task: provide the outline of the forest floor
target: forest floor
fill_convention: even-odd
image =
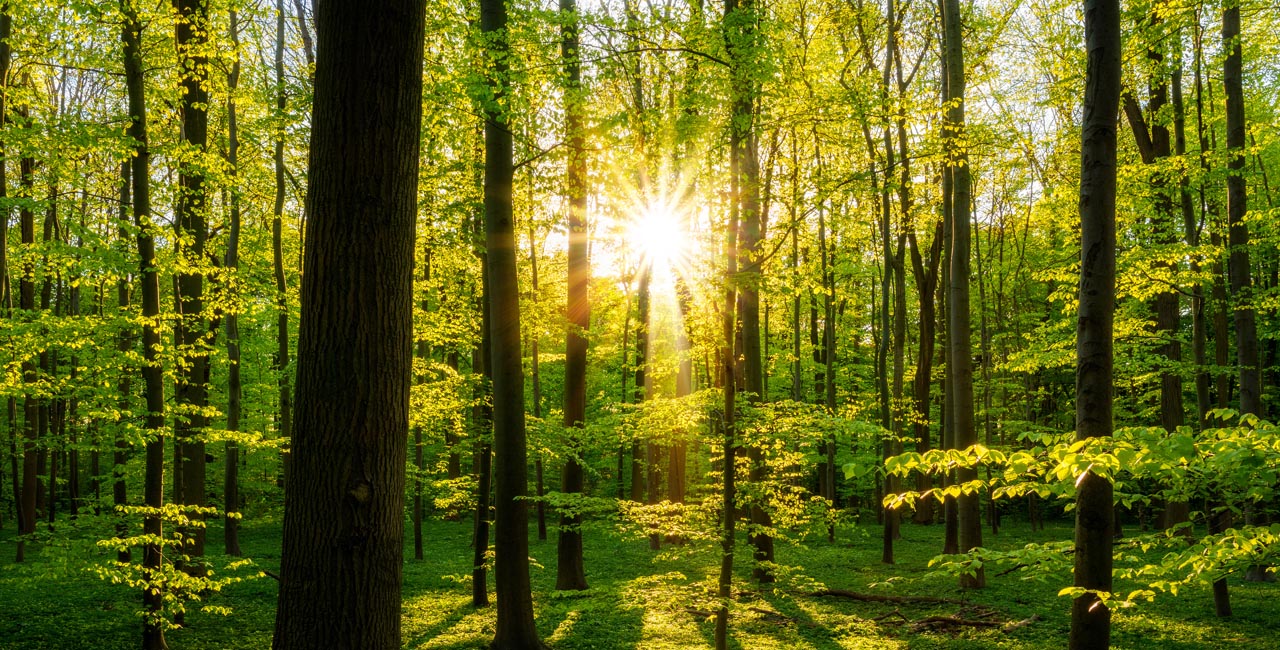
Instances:
[[[1039,582],[1020,579],[1019,574],[990,575],[985,590],[961,592],[950,577],[931,574],[927,564],[940,547],[941,526],[906,526],[897,547],[897,565],[881,564],[879,527],[844,528],[833,545],[820,533],[799,542],[778,543],[779,584],[765,591],[749,582],[749,548],[739,545],[738,596],[731,623],[732,646],[739,649],[960,648],[1064,649],[1069,628],[1069,599],[1055,595],[1070,576]],[[659,554],[649,550],[645,539],[621,536],[603,522],[585,528],[587,592],[554,593],[556,538],[531,543],[532,573],[537,621],[543,638],[555,649],[611,648],[678,649],[711,647],[710,593],[719,556],[709,545],[667,546]],[[13,564],[12,527],[0,531],[0,648],[18,650],[90,648],[108,650],[137,647],[140,627],[137,592],[100,579],[91,568],[110,556],[87,539],[59,533],[64,545],[38,547],[26,565]],[[1216,620],[1208,589],[1189,589],[1114,613],[1113,648],[1280,648],[1280,584],[1247,584],[1234,578],[1230,581],[1234,618]],[[406,649],[486,648],[493,635],[494,608],[474,609],[470,603],[470,523],[431,521],[424,526],[425,560],[412,561],[412,536],[408,540],[404,577],[403,639]],[[264,576],[234,584],[193,607],[185,628],[168,632],[169,646],[179,650],[269,648],[277,582]],[[280,521],[258,518],[242,527],[243,550],[261,569],[275,573],[278,567]],[[1058,521],[1035,533],[1024,523],[1010,523],[995,538],[985,533],[989,548],[1016,548],[1028,543],[1071,539],[1070,523]],[[808,595],[822,588],[889,597],[878,602]],[[221,529],[210,525],[210,548],[220,547]],[[199,610],[201,605],[233,608],[229,616]],[[916,595],[958,602],[911,602]],[[232,558],[213,556],[214,568],[227,565]]]

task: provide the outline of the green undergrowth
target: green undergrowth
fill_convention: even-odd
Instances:
[[[738,649],[967,648],[1057,649],[1065,647],[1069,624],[1069,599],[1055,595],[1070,576],[1055,576],[1043,581],[1024,580],[1018,572],[989,576],[987,589],[962,593],[951,578],[931,573],[926,565],[939,549],[942,527],[906,525],[897,547],[895,566],[881,564],[879,528],[842,528],[833,544],[822,534],[778,546],[779,582],[770,589],[751,584],[748,547],[740,545],[731,644]],[[555,538],[531,543],[532,577],[539,630],[553,648],[627,648],[664,649],[709,648],[712,642],[711,591],[719,555],[702,546],[666,546],[660,554],[649,550],[645,539],[623,537],[603,524],[586,527],[585,542],[589,591],[555,593]],[[99,579],[90,567],[110,559],[104,551],[73,540],[58,547],[35,547],[26,565],[12,564],[12,530],[0,531],[0,648],[19,650],[87,648],[106,650],[138,647],[140,630],[138,593]],[[485,648],[493,635],[494,609],[470,606],[470,523],[435,521],[425,525],[426,559],[413,561],[411,543],[405,554],[403,637],[406,649]],[[1114,614],[1114,648],[1280,648],[1280,584],[1249,584],[1230,579],[1234,618],[1215,619],[1208,590],[1192,589]],[[276,584],[270,576],[238,582],[192,607],[185,628],[168,632],[169,645],[176,650],[266,648],[270,645]],[[244,521],[242,546],[259,570],[275,573],[279,563],[279,520]],[[1070,525],[1064,522],[1033,533],[1025,524],[1012,524],[986,539],[988,547],[1006,549],[1071,538]],[[930,596],[959,602],[863,602],[841,597],[811,595],[820,588],[892,597]],[[210,549],[220,547],[221,529],[210,526]],[[213,567],[229,564],[232,558],[213,556]],[[973,625],[957,625],[944,619],[971,621]],[[229,616],[215,610],[230,607]]]

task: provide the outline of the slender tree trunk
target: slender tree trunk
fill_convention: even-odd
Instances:
[[[421,561],[424,557],[424,547],[422,526],[423,522],[423,484],[426,471],[423,449],[422,425],[414,426],[413,435],[414,463],[415,473],[413,485],[412,519],[414,543],[414,558]],[[431,352],[426,340],[419,339],[414,347],[415,357],[425,365],[431,360]],[[423,254],[423,285],[430,286],[432,265],[431,249],[428,245]],[[429,302],[424,292],[420,305],[423,314],[429,310]],[[427,380],[426,370],[415,379],[419,385],[425,384]]]
[[[648,337],[650,314],[650,288],[652,269],[645,260],[641,262],[647,265],[640,269],[640,275],[637,293],[637,326],[635,332],[635,359],[633,403],[640,404],[648,398]],[[630,499],[638,503],[644,500],[646,488],[645,462],[642,441],[637,437],[631,442],[630,471],[631,480],[630,489]]]
[[[497,599],[497,620],[493,647],[514,650],[543,647],[534,624],[528,561],[527,477],[527,459],[519,307],[512,211],[513,149],[509,100],[511,52],[507,29],[507,9],[503,0],[480,0],[481,30],[486,36],[490,64],[488,82],[493,97],[485,107],[485,160],[484,207],[489,292],[485,296],[492,312],[490,318],[496,494],[495,537],[495,572]]]
[[[977,442],[974,414],[973,375],[970,329],[969,283],[970,279],[970,171],[964,138],[965,118],[964,111],[965,77],[959,0],[944,0],[945,50],[948,61],[948,105],[947,116],[952,184],[951,204],[952,216],[952,246],[950,283],[949,288],[952,298],[949,322],[950,363],[952,370],[955,447],[964,450]],[[965,490],[957,499],[959,535],[959,550],[965,552],[982,545],[981,523],[979,517],[979,494]],[[984,571],[979,566],[975,575],[961,577],[962,586],[976,588],[985,586]],[[976,468],[958,468],[955,477],[961,486],[977,479]]]
[[[277,337],[273,368],[278,374],[278,434],[282,441],[281,452],[283,482],[287,482],[290,474],[293,427],[293,395],[290,362],[289,311],[283,248],[283,226],[285,194],[284,135],[283,123],[286,105],[284,66],[285,17],[283,0],[276,0],[276,36],[274,64],[276,101],[275,112],[278,122],[276,128],[273,159],[275,182],[275,192],[272,222],[272,251],[276,296],[277,324],[276,333]]]
[[[163,562],[161,541],[163,533],[160,511],[164,504],[163,490],[165,409],[163,372],[159,358],[160,337],[158,323],[160,292],[150,201],[150,159],[144,86],[142,48],[142,25],[132,0],[121,0],[123,57],[130,117],[128,133],[133,142],[131,167],[134,224],[136,228],[140,271],[143,325],[142,339],[144,363],[142,370],[145,388],[147,442],[144,487],[144,502],[148,510],[144,517],[144,531],[149,541],[144,545],[143,576],[149,582],[157,578]],[[167,648],[160,617],[165,596],[159,588],[143,587],[144,615],[143,650],[163,650]]]
[[[1228,0],[1223,8],[1222,29],[1223,48],[1227,53],[1224,63],[1223,83],[1226,102],[1227,180],[1229,262],[1228,273],[1233,303],[1241,413],[1263,417],[1260,357],[1257,332],[1253,282],[1251,278],[1248,224],[1244,221],[1247,210],[1247,190],[1244,177],[1246,132],[1242,78],[1242,38],[1239,0]],[[1268,576],[1265,566],[1252,564],[1245,572],[1246,581],[1263,582]],[[1246,524],[1254,523],[1251,509],[1245,508]]]
[[[735,202],[731,202],[725,249],[726,270],[721,318],[722,324],[720,355],[723,394],[721,431],[722,435],[723,477],[721,512],[722,533],[720,570],[717,585],[718,606],[715,617],[714,642],[716,650],[728,650],[728,627],[736,532],[736,416],[736,379],[734,354],[735,342],[735,307],[737,300],[735,282],[738,269],[737,237],[738,225],[738,213]],[[731,186],[737,190],[737,171],[731,163]]]
[[[542,420],[542,396],[539,351],[540,328],[535,326],[530,334],[531,364],[531,375],[534,418]],[[542,457],[540,453],[535,459],[535,483],[537,531],[539,541],[547,539],[546,520],[546,504],[544,500],[544,470]],[[539,290],[537,241],[532,223],[528,228],[530,251],[531,279],[531,292],[534,314],[538,313]],[[529,185],[531,205],[533,184],[531,179]]]
[[[113,447],[112,466],[112,504],[118,509],[128,504],[126,473],[127,456],[131,446],[125,434],[127,430],[125,423],[131,416],[132,371],[128,369],[121,373],[117,382],[118,402],[121,415],[117,425]],[[133,205],[131,187],[131,160],[121,163],[120,207],[118,236],[123,244],[129,237],[131,214]],[[116,287],[119,318],[126,319],[130,308],[130,282],[126,276],[118,278]],[[123,355],[135,347],[134,335],[128,327],[122,327],[117,340],[117,350]],[[129,524],[125,516],[119,515],[114,529],[117,537],[123,538],[129,535]],[[126,547],[117,553],[117,562],[128,563],[132,561],[132,551]]]
[[[236,56],[228,76],[228,161],[232,186],[229,191],[230,197],[229,236],[226,255],[226,266],[231,274],[238,274],[241,227],[240,192],[237,184],[239,143],[236,99],[240,70],[239,35],[238,13],[233,8],[230,12],[230,36]],[[240,518],[239,475],[239,448],[235,439],[224,442],[224,547],[227,555],[241,556],[238,531]],[[225,318],[228,369],[227,392],[227,429],[234,434],[239,431],[242,407],[241,355],[237,310],[227,310]]]
[[[1081,180],[1079,200],[1082,227],[1077,342],[1076,409],[1077,441],[1112,435],[1113,329],[1115,290],[1116,112],[1120,94],[1122,49],[1119,1],[1113,0],[1085,0],[1087,68],[1081,146]],[[1106,592],[1112,591],[1113,487],[1111,481],[1089,471],[1077,483],[1074,571],[1075,587]],[[1073,599],[1070,647],[1075,650],[1108,648],[1110,641],[1110,609],[1093,593],[1085,593]]]
[[[298,434],[292,442],[292,476],[286,482],[280,589],[273,645],[275,649],[316,648],[387,650],[400,647],[401,599],[409,397],[412,368],[413,254],[417,201],[425,11],[422,0],[389,0],[373,10],[359,3],[324,2],[317,5],[318,50],[307,205],[308,234],[305,249],[298,356]],[[378,57],[369,57],[368,43],[379,43]]]
[[[181,457],[181,486],[175,485],[175,503],[200,507],[206,504],[206,468],[204,434],[209,418],[203,414],[208,405],[209,362],[206,348],[209,325],[204,315],[204,286],[205,246],[208,235],[207,218],[207,192],[201,158],[206,148],[208,126],[207,109],[209,101],[208,59],[207,54],[210,27],[207,2],[203,0],[175,0],[178,12],[175,30],[182,93],[180,105],[183,142],[187,154],[195,161],[180,163],[177,224],[180,257],[186,266],[176,279],[179,314],[176,324],[175,337],[182,360],[175,386],[176,423],[175,432],[175,458]],[[204,574],[203,565],[199,559],[204,555],[205,537],[204,514],[190,512],[186,515],[196,523],[182,533],[191,539],[184,552],[195,560],[185,569],[194,574]]]
[[[490,524],[492,481],[492,404],[490,395],[492,371],[490,360],[490,340],[489,273],[487,269],[487,254],[482,251],[480,257],[482,268],[482,305],[481,340],[473,350],[472,359],[473,372],[481,376],[473,397],[477,401],[472,412],[473,433],[476,440],[473,461],[473,470],[477,477],[477,502],[474,520],[473,534],[472,603],[475,608],[489,605],[487,587],[487,557],[490,541]]]
[[[566,130],[569,140],[569,159],[566,177],[566,192],[568,200],[568,244],[566,317],[567,321],[564,390],[564,425],[569,432],[570,452],[566,457],[561,479],[561,491],[570,495],[581,494],[585,486],[578,435],[585,422],[587,352],[591,310],[589,291],[591,269],[588,252],[587,189],[587,155],[585,143],[578,10],[575,0],[560,0],[559,8],[562,13],[561,34],[561,58],[564,69],[565,87],[564,93]],[[562,512],[557,543],[557,590],[583,590],[587,588],[583,558],[582,517],[576,513]]]

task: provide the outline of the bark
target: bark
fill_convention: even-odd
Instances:
[[[230,194],[229,235],[226,256],[226,267],[233,276],[238,273],[241,226],[240,193],[237,183],[239,142],[238,135],[237,108],[235,97],[238,86],[240,67],[238,14],[233,8],[230,12],[230,37],[236,53],[228,79],[228,160],[231,183]],[[228,440],[224,445],[224,547],[227,555],[241,556],[239,540],[240,503],[239,490],[239,450],[236,440]],[[237,313],[234,309],[228,311],[225,317],[228,371],[227,390],[227,430],[234,433],[239,431],[242,406],[242,394],[240,338]]]
[[[481,29],[487,38],[487,54],[491,62],[487,81],[493,97],[485,106],[485,162],[484,195],[486,266],[489,271],[489,291],[486,296],[491,312],[490,322],[496,494],[495,535],[495,572],[497,599],[497,622],[492,647],[515,650],[543,647],[534,624],[528,564],[527,460],[518,291],[512,211],[513,147],[508,99],[510,92],[509,72],[511,51],[507,30],[507,9],[503,0],[480,0]]]
[[[1247,209],[1247,190],[1244,177],[1246,133],[1242,79],[1242,38],[1239,0],[1229,0],[1223,10],[1222,38],[1227,55],[1224,61],[1223,85],[1226,102],[1227,183],[1229,260],[1228,273],[1234,309],[1234,318],[1241,413],[1263,417],[1261,371],[1254,299],[1254,288],[1251,276],[1248,226],[1245,220]],[[1245,580],[1252,582],[1263,582],[1268,576],[1265,567],[1253,564],[1245,571]],[[1245,523],[1254,524],[1252,510],[1245,507]]]
[[[200,0],[175,0],[178,13],[175,30],[182,93],[180,104],[183,143],[187,154],[197,161],[180,163],[177,218],[178,252],[187,267],[176,277],[178,316],[175,327],[175,339],[182,359],[175,383],[175,458],[181,458],[181,485],[175,480],[175,503],[203,507],[206,503],[206,473],[205,444],[201,437],[208,425],[208,417],[203,414],[208,405],[209,359],[206,351],[208,323],[204,315],[204,285],[205,247],[208,236],[207,217],[207,196],[202,161],[208,135],[208,36],[210,27],[207,2]],[[202,514],[188,513],[188,517],[197,523],[182,532],[189,538],[186,555],[196,558],[203,557],[206,537]],[[204,570],[198,559],[185,569],[194,574],[202,574]]]
[[[424,549],[422,525],[423,521],[423,485],[426,468],[424,462],[422,431],[422,425],[414,426],[414,438],[413,442],[415,475],[413,485],[412,519],[414,543],[414,560],[422,560],[424,556]],[[414,349],[415,357],[423,363],[424,369],[431,358],[430,350],[426,340],[417,340]],[[423,285],[430,286],[431,280],[431,250],[428,246],[424,252]],[[420,304],[421,309],[425,314],[429,309],[429,302],[424,294]],[[425,384],[428,378],[425,371],[415,378],[419,385]]]
[[[149,510],[144,517],[144,531],[150,541],[144,545],[143,576],[149,581],[161,567],[163,526],[159,510],[163,505],[165,404],[163,372],[158,353],[160,342],[158,323],[160,293],[150,201],[150,159],[143,71],[142,42],[142,25],[132,0],[121,0],[123,54],[130,119],[127,131],[132,141],[131,175],[134,225],[138,228],[137,241],[140,270],[140,289],[144,322],[142,336],[144,365],[142,369],[146,408],[145,428],[148,433],[146,448],[146,469],[144,481],[144,502]],[[144,609],[143,650],[165,650],[167,646],[159,619],[165,597],[160,588],[143,588]]]
[[[127,456],[130,448],[123,419],[129,418],[132,387],[132,372],[121,372],[117,385],[122,421],[117,422],[117,430],[113,446],[112,467],[112,502],[117,508],[128,505],[126,473]],[[121,163],[119,230],[118,235],[123,243],[129,236],[129,223],[132,216],[131,161]],[[122,275],[117,281],[117,300],[121,320],[126,319],[130,308],[130,283],[128,278]],[[122,326],[117,341],[117,350],[123,354],[131,350],[135,344],[134,339],[135,334],[126,326]],[[124,517],[119,517],[115,526],[116,536],[123,538],[129,535],[129,525]],[[117,553],[117,561],[128,564],[132,559],[131,550],[127,547]]]
[[[542,395],[540,371],[539,329],[534,327],[535,331],[530,334],[532,395],[533,399],[533,417],[540,420],[542,416]],[[539,540],[547,540],[546,520],[546,504],[544,498],[544,469],[541,454],[535,459],[536,505],[537,531]],[[539,299],[538,263],[537,244],[534,228],[530,225],[528,230],[530,249],[531,279],[531,293],[535,315],[537,312],[537,306]],[[532,192],[533,182],[528,185]]]
[[[970,171],[964,138],[965,118],[964,111],[965,77],[960,9],[959,0],[945,0],[943,14],[946,37],[945,51],[948,61],[948,96],[947,125],[949,129],[952,185],[951,205],[952,215],[952,254],[950,260],[950,291],[952,302],[949,318],[950,363],[952,369],[955,448],[964,450],[977,442],[974,419],[973,362],[971,349],[969,284],[970,278]],[[959,551],[964,552],[983,545],[980,517],[978,493],[965,492],[957,498],[957,512]],[[962,577],[961,586],[976,588],[985,587],[985,575],[979,567],[975,575]],[[977,479],[977,471],[972,468],[956,469],[956,478],[960,485]]]
[[[559,10],[565,15],[561,24],[561,54],[565,79],[565,112],[566,130],[569,141],[569,159],[566,177],[566,192],[568,199],[568,231],[565,376],[564,381],[564,425],[570,434],[571,453],[567,455],[561,479],[561,491],[568,495],[581,494],[584,488],[584,476],[577,436],[585,422],[587,352],[591,310],[589,291],[591,269],[588,252],[587,191],[587,175],[582,91],[578,11],[575,0],[560,0]],[[583,590],[587,588],[583,559],[582,520],[580,514],[561,513],[557,550],[557,590]]]
[[[1077,337],[1076,412],[1077,441],[1112,435],[1113,333],[1115,276],[1116,114],[1121,82],[1121,35],[1119,2],[1115,0],[1085,0],[1087,66],[1081,147],[1080,213],[1082,230]],[[1088,471],[1078,484],[1075,527],[1074,586],[1108,593],[1112,590],[1113,486],[1109,480]],[[1111,610],[1093,594],[1088,593],[1074,598],[1069,642],[1072,650],[1109,647]]]
[[[641,269],[637,293],[637,326],[635,332],[635,359],[633,403],[640,404],[648,399],[648,334],[650,310],[650,284],[653,270],[646,266]],[[630,499],[638,503],[644,500],[646,485],[644,453],[641,440],[637,437],[631,442],[630,469]]]
[[[421,0],[391,0],[373,11],[358,3],[325,2],[317,6],[318,52],[307,194],[308,232],[305,246],[297,372],[298,434],[292,445],[292,469],[301,480],[287,480],[279,597],[273,648],[399,648],[409,394],[412,368],[413,253],[417,200],[425,7]],[[380,44],[372,57],[367,43]]]
[[[488,606],[487,577],[487,557],[490,541],[490,524],[492,481],[492,403],[490,393],[492,370],[490,359],[490,310],[487,297],[489,292],[489,274],[486,261],[487,255],[481,251],[480,257],[482,268],[482,304],[481,338],[479,344],[473,349],[472,358],[473,371],[480,376],[473,398],[477,401],[472,412],[473,431],[476,439],[472,468],[477,476],[477,498],[473,531],[472,603],[474,607]]]
[[[1226,103],[1226,143],[1228,155],[1227,196],[1229,261],[1228,273],[1234,308],[1234,318],[1241,413],[1262,415],[1259,356],[1248,245],[1249,233],[1245,218],[1247,210],[1247,195],[1244,177],[1246,134],[1242,81],[1241,22],[1239,0],[1228,0],[1223,10],[1222,37],[1227,56],[1224,61],[1223,84]]]
[[[281,448],[282,476],[285,483],[290,475],[293,426],[293,394],[290,369],[289,322],[289,309],[283,249],[283,226],[285,195],[284,136],[283,125],[278,124],[274,139],[273,161],[275,182],[275,190],[272,223],[272,249],[277,311],[276,348],[274,358],[274,368],[278,375],[278,434],[282,442]],[[276,0],[276,36],[274,64],[276,101],[275,109],[277,120],[283,121],[286,107],[284,71],[284,59],[285,17],[283,0]]]
[[[721,600],[715,615],[714,642],[716,650],[728,650],[729,603],[735,553],[736,505],[736,416],[736,379],[734,354],[735,340],[735,307],[737,299],[734,281],[738,270],[737,242],[738,214],[735,204],[731,202],[725,249],[726,269],[721,317],[720,368],[723,395],[721,428],[722,440],[722,474],[723,478],[721,512],[722,535],[721,542],[721,562],[717,585],[717,597]],[[731,169],[731,184],[736,189],[737,169]]]

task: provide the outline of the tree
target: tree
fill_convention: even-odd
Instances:
[[[228,162],[233,185],[230,190],[229,233],[225,264],[234,274],[239,268],[239,248],[241,233],[241,218],[239,188],[234,185],[237,170],[239,150],[238,126],[235,95],[238,87],[241,65],[239,50],[239,24],[237,11],[233,8],[230,12],[230,34],[236,57],[228,74]],[[239,446],[233,438],[224,444],[224,545],[227,555],[241,555],[239,540]],[[228,369],[227,388],[227,430],[233,433],[239,432],[242,406],[241,351],[238,313],[233,309],[225,315]]]
[[[164,439],[165,417],[164,378],[159,358],[160,340],[158,319],[160,292],[150,198],[150,157],[142,48],[143,27],[133,0],[121,0],[123,53],[130,120],[127,133],[132,142],[131,172],[134,225],[137,229],[137,244],[141,281],[142,314],[144,318],[142,341],[144,363],[142,371],[146,406],[145,427],[147,431],[144,502],[147,509],[144,519],[144,533],[149,537],[144,547],[143,575],[150,583],[159,577],[163,561],[161,542],[163,527],[160,510],[164,504]],[[165,596],[157,585],[147,585],[142,592],[146,612],[143,634],[143,650],[163,650],[167,647],[160,618]]]
[[[205,506],[206,478],[205,444],[201,438],[209,421],[204,411],[208,404],[209,363],[205,339],[208,326],[204,313],[204,284],[205,248],[208,235],[207,214],[208,208],[203,157],[208,135],[209,67],[207,54],[210,28],[207,2],[200,0],[177,0],[178,17],[175,26],[179,74],[182,91],[180,106],[184,150],[179,175],[176,243],[184,264],[176,280],[177,319],[175,323],[175,341],[182,359],[175,387],[175,434],[174,503],[201,507]],[[202,513],[188,514],[197,523],[183,533],[190,537],[189,555],[198,557],[204,554],[205,532]],[[198,575],[204,572],[197,564],[187,569]]]
[[[485,127],[484,213],[488,279],[485,298],[490,308],[494,468],[495,480],[495,573],[497,597],[497,625],[492,647],[502,650],[543,648],[534,624],[528,561],[527,466],[524,396],[515,241],[512,215],[513,143],[510,128],[510,49],[506,6],[503,0],[481,0],[481,30],[486,38],[488,98],[484,105]]]
[[[590,298],[588,292],[591,270],[588,254],[587,191],[587,176],[584,128],[578,12],[575,0],[561,0],[561,51],[565,80],[565,126],[569,143],[569,159],[566,182],[569,205],[568,284],[566,312],[567,317],[564,404],[564,426],[572,433],[584,425],[586,402],[587,331],[590,325]],[[561,517],[557,548],[557,590],[586,590],[580,513],[566,511]],[[581,494],[584,487],[583,469],[578,454],[582,452],[575,447],[567,457],[562,475],[562,491],[567,494]]]
[[[1122,51],[1119,1],[1111,0],[1086,0],[1084,4],[1087,61],[1081,139],[1081,174],[1079,200],[1081,227],[1081,256],[1076,356],[1076,440],[1112,436],[1113,328],[1115,300],[1116,113],[1120,96]],[[1077,484],[1075,533],[1074,586],[1085,591],[1073,598],[1070,646],[1073,650],[1106,649],[1110,642],[1110,610],[1097,593],[1112,591],[1113,486],[1109,478],[1087,470]]]
[[[417,194],[425,8],[421,0],[392,0],[373,10],[358,2],[330,0],[317,5],[317,60],[307,203],[308,238],[305,249],[297,380],[298,425],[292,447],[294,474],[305,479],[287,481],[280,582],[273,648],[398,648],[400,644],[401,580],[404,533],[405,472],[412,345],[412,267]],[[368,43],[379,43],[377,56],[370,56]]]
[[[947,62],[947,90],[946,133],[951,181],[951,245],[949,287],[951,302],[949,314],[949,363],[952,381],[955,448],[964,449],[978,443],[974,419],[973,363],[971,344],[969,285],[970,280],[971,198],[970,168],[965,137],[965,76],[961,18],[959,0],[943,0],[944,51]],[[965,490],[957,499],[960,552],[982,546],[978,493]],[[985,586],[984,572],[980,566],[975,574],[961,579],[964,586],[977,588]],[[957,481],[962,485],[977,478],[976,468],[961,468],[956,471]]]

